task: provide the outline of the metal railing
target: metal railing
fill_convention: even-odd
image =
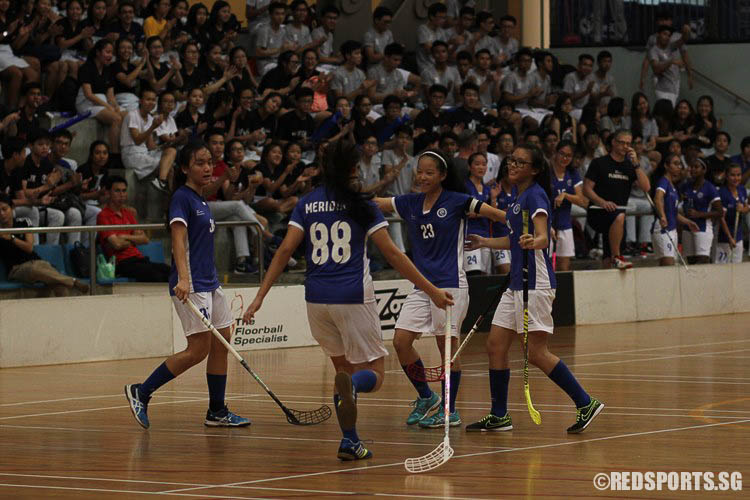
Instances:
[[[92,237],[90,233],[95,233],[107,231],[132,230],[158,230],[167,231],[164,223],[152,223],[148,224],[116,225],[78,226],[44,227],[14,228],[0,228],[0,234],[51,233],[89,232],[89,242],[95,241],[95,237]],[[258,244],[259,274],[259,282],[262,282],[264,276],[263,255],[264,251],[262,227],[257,222],[243,221],[222,221],[214,223],[218,227],[251,226],[256,232]],[[96,245],[89,244],[90,288],[89,294],[94,295],[97,284],[96,275]]]
[[[750,106],[750,100],[738,94],[707,75],[698,70],[693,67],[692,72],[721,90],[735,99],[735,104],[741,103]]]

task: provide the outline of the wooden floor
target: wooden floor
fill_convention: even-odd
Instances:
[[[341,464],[335,456],[340,437],[335,418],[315,427],[292,427],[260,387],[231,358],[227,401],[236,412],[252,419],[253,426],[243,429],[209,429],[202,425],[207,402],[204,373],[198,366],[157,392],[150,405],[151,430],[143,431],[133,419],[121,391],[124,383],[141,381],[161,360],[155,359],[0,370],[0,498],[139,498],[147,495],[207,498],[335,498],[341,496],[423,498],[595,497],[675,498],[740,497],[743,492],[705,493],[670,491],[634,492],[598,491],[591,482],[597,473],[615,471],[739,471],[750,481],[750,315],[739,315],[559,329],[552,339],[553,350],[567,362],[587,390],[606,403],[606,409],[584,434],[569,437],[564,430],[576,419],[569,398],[541,373],[532,369],[530,384],[536,408],[542,412],[543,424],[537,427],[530,421],[523,398],[520,349],[512,359],[510,409],[515,430],[506,433],[468,434],[461,427],[450,431],[455,456],[444,466],[426,475],[411,475],[403,468],[403,459],[428,453],[442,440],[442,430],[425,431],[404,424],[414,392],[392,356],[388,357],[388,374],[382,391],[359,397],[359,435],[368,441],[375,458],[362,462]],[[318,347],[245,354],[251,364],[289,407],[307,409],[329,402],[334,372]],[[483,335],[478,335],[466,353],[458,407],[465,425],[487,413],[489,396]],[[427,339],[418,344],[429,364],[438,361],[434,341]]]

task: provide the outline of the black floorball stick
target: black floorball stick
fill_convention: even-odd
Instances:
[[[229,343],[196,306],[191,300],[187,300],[186,302],[192,311],[200,318],[202,322],[224,345],[227,349],[240,363],[244,368],[268,394],[281,409],[284,413],[289,423],[296,425],[313,425],[321,423],[331,417],[332,413],[331,409],[326,404],[317,409],[304,411],[287,408],[263,381],[249,366],[245,360]]]

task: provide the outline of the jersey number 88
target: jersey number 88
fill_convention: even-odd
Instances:
[[[315,265],[324,265],[330,257],[335,263],[340,264],[346,263],[350,259],[351,255],[350,238],[351,240],[351,227],[346,221],[336,221],[331,225],[330,232],[324,223],[316,223],[312,224],[310,232],[310,239],[313,246],[311,258]],[[333,244],[330,250],[328,246],[329,238]]]

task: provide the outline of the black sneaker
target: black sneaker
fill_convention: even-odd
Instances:
[[[246,257],[242,257],[237,260],[235,267],[235,273],[242,274],[249,274],[258,272],[258,268],[252,263],[250,259]]]
[[[499,417],[491,413],[490,413],[477,422],[466,426],[466,432],[509,431],[513,429],[511,418],[507,412],[503,417]]]
[[[576,423],[567,429],[567,433],[581,433],[588,427],[596,416],[603,410],[605,405],[593,397],[590,402],[586,407],[577,408],[577,416]]]

